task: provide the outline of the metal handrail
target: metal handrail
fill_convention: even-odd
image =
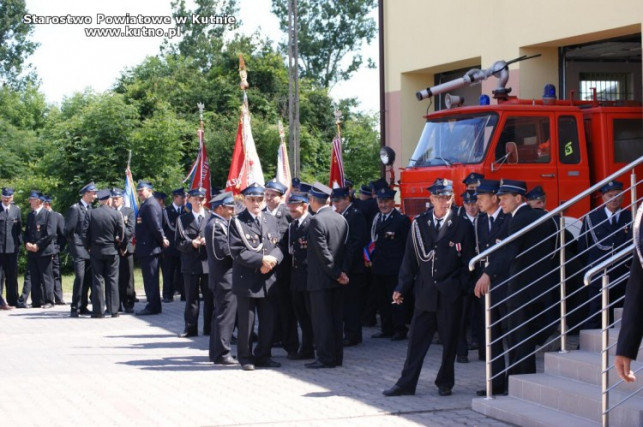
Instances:
[[[556,215],[562,212],[574,204],[598,190],[609,182],[631,170],[643,162],[643,155],[636,160],[605,178],[556,208],[539,218],[537,220],[492,246],[470,260],[469,265],[470,272],[474,270],[476,263],[482,261],[497,250],[501,248],[542,224]]]
[[[630,244],[611,257],[601,262],[597,265],[589,269],[584,276],[584,282],[585,286],[589,285],[592,279],[597,273],[602,271],[602,286],[601,290],[602,298],[602,303],[601,307],[602,313],[602,322],[601,339],[602,343],[601,354],[601,418],[602,426],[607,426],[609,423],[609,372],[610,368],[609,361],[609,340],[609,297],[610,279],[607,271],[608,267],[625,258],[633,255],[634,243]]]

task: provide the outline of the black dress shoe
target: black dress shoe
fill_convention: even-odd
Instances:
[[[78,318],[79,316],[79,314],[77,310],[71,310],[70,315],[70,317],[74,318]]]
[[[54,306],[54,304],[50,303],[44,303],[46,304],[42,305],[42,308],[45,309],[53,308]]]
[[[111,316],[113,318],[117,318],[121,315],[117,312],[116,313],[112,313]]]
[[[141,310],[136,313],[136,315],[141,316],[149,315],[153,315],[160,314],[160,312],[149,310],[151,309],[146,308],[142,310]]]
[[[281,367],[281,363],[275,361],[271,359],[269,359],[259,362],[255,362],[255,367],[264,368],[276,368]]]
[[[335,368],[335,365],[326,364],[321,362],[321,361],[316,360],[316,361],[309,363],[305,364],[305,367],[311,369],[318,369],[331,368]]]
[[[62,301],[57,301],[56,300],[55,305],[66,305],[66,302],[61,300]]]
[[[90,311],[85,307],[79,310],[79,314],[84,315],[90,315],[93,313]]]
[[[124,309],[125,313],[131,314],[134,313],[134,308],[132,307],[127,307]]]
[[[444,387],[440,387],[438,391],[439,395],[442,396],[449,396],[452,394],[452,390],[449,388]]]
[[[251,363],[245,363],[241,365],[242,370],[247,371],[254,371],[255,369],[255,365]]]
[[[105,315],[101,313],[96,314],[92,313],[94,314],[91,314],[91,318],[104,318],[105,316]]]
[[[134,302],[137,303],[141,301],[137,298],[134,298]]]
[[[190,331],[186,330],[179,334],[178,333],[178,337],[184,338],[193,337],[197,336],[199,334],[195,331]]]
[[[407,390],[400,387],[398,385],[394,385],[389,389],[382,391],[383,395],[388,397],[395,396],[409,395],[413,395],[416,393],[413,391]]]
[[[229,354],[228,354],[221,356],[217,357],[215,361],[214,360],[214,364],[221,365],[231,366],[234,365],[239,365],[239,362],[233,357]]]
[[[25,309],[27,308],[27,304],[23,301],[20,300],[16,303],[15,308],[21,309]]]
[[[469,363],[469,361],[468,356],[457,356],[456,361],[458,363]]]
[[[406,339],[407,338],[407,334],[402,332],[395,332],[391,338],[392,341],[401,341]]]
[[[393,337],[393,333],[392,333],[379,332],[372,335],[371,338],[391,338]]]
[[[162,301],[164,303],[169,303],[173,302],[173,298],[163,298]]]

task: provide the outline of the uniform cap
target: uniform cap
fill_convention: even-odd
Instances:
[[[350,193],[350,191],[348,187],[339,187],[341,188],[336,188],[332,189],[331,195],[331,199],[339,199],[349,197]]]
[[[165,193],[161,191],[154,191],[153,193],[153,197],[157,199],[160,199],[165,200],[167,196],[166,193]]]
[[[529,200],[539,200],[545,197],[545,193],[543,189],[540,185],[538,185],[525,194],[526,199]]]
[[[619,191],[623,190],[623,185],[621,182],[617,181],[610,181],[602,187],[601,186],[600,192],[603,194],[610,191],[614,190],[618,190]]]
[[[2,196],[7,197],[9,197],[13,195],[14,193],[14,188],[4,187],[2,189]]]
[[[306,193],[298,192],[292,192],[289,196],[287,203],[290,204],[308,203],[308,198]]]
[[[483,179],[477,187],[475,191],[476,196],[480,194],[496,194],[498,190],[500,185],[500,181],[494,180],[485,180]]]
[[[263,186],[257,183],[252,183],[243,190],[240,192],[245,196],[263,196],[265,192],[265,190]]]
[[[371,196],[372,194],[372,189],[370,186],[366,185],[362,185],[359,190],[361,194],[363,194]]]
[[[295,177],[296,178],[292,178],[291,183],[292,187],[295,188],[299,188],[301,181],[299,178]]]
[[[111,196],[114,197],[123,197],[123,192],[124,191],[118,188],[112,188],[111,191]]]
[[[206,190],[204,188],[200,187],[192,189],[187,194],[191,197],[205,197]]]
[[[180,196],[184,197],[186,193],[185,194],[185,189],[182,187],[174,190],[172,190],[172,196]]]
[[[397,191],[392,189],[387,186],[388,187],[383,187],[377,190],[376,193],[376,197],[379,199],[392,199],[394,198]]]
[[[426,189],[433,195],[440,196],[449,196],[453,195],[453,184],[451,180],[441,178],[437,178],[431,186]]]
[[[266,183],[265,187],[266,189],[270,189],[278,192],[282,195],[286,193],[287,189],[287,187],[280,182],[276,180],[276,178],[271,180]]]
[[[312,186],[308,193],[313,196],[319,199],[326,199],[330,196],[332,192],[331,188],[319,182],[315,182]]]
[[[354,185],[353,181],[350,180],[345,178],[344,181],[345,187],[352,188],[354,187]]]
[[[83,187],[81,189],[79,192],[81,195],[86,193],[87,192],[96,192],[97,190],[97,188],[94,182],[90,182]]]
[[[102,190],[98,190],[97,195],[98,200],[105,200],[110,198],[111,196],[111,191],[107,189],[100,189]]]
[[[52,197],[48,195],[43,195],[42,199],[43,201],[43,202],[51,204],[52,200]]]
[[[469,203],[478,201],[477,200],[477,196],[474,190],[468,190],[461,194],[464,203]]]
[[[37,199],[42,200],[44,199],[44,195],[40,192],[36,190],[31,190],[29,197],[29,199]]]
[[[500,195],[510,193],[519,194],[524,196],[526,193],[526,183],[523,181],[511,180],[505,179],[500,180],[500,185],[497,194]]]
[[[225,192],[217,195],[209,202],[211,203],[213,208],[215,208],[219,206],[234,206],[235,204],[234,197],[232,192]]]
[[[153,189],[153,187],[151,183],[147,181],[141,180],[140,180],[137,185],[137,190],[139,190],[145,188],[149,189]]]
[[[471,172],[463,181],[464,185],[479,184],[480,182],[484,177],[484,175],[479,173]]]
[[[371,182],[370,184],[374,191],[377,192],[382,188],[388,188],[389,186],[388,182],[383,178],[379,179]]]
[[[299,192],[305,194],[309,192],[312,187],[313,186],[307,183],[301,182],[300,181],[299,188]]]

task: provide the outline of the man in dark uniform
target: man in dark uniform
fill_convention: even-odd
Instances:
[[[0,297],[2,297],[2,289],[6,283],[6,305],[11,306],[15,306],[18,302],[18,288],[17,273],[19,248],[22,244],[22,228],[20,208],[13,204],[13,199],[14,189],[5,187],[2,190],[0,213]]]
[[[390,338],[394,340],[401,340],[406,339],[407,333],[406,321],[407,307],[398,304],[392,305],[391,300],[395,289],[398,283],[398,277],[405,249],[406,242],[410,226],[410,221],[408,217],[400,213],[395,207],[395,191],[387,187],[382,187],[376,193],[377,201],[380,212],[375,216],[371,230],[371,240],[374,244],[374,249],[371,255],[372,267],[372,277],[378,300],[378,306],[382,323],[380,332],[373,335],[372,338]]]
[[[509,277],[506,289],[507,298],[505,305],[508,315],[506,322],[508,333],[507,339],[509,346],[515,348],[509,354],[509,363],[514,365],[509,371],[509,375],[535,373],[536,367],[535,351],[536,341],[535,335],[543,321],[544,311],[552,303],[546,292],[550,285],[549,277],[543,272],[548,272],[551,267],[550,257],[555,248],[555,228],[552,221],[546,222],[524,234],[500,250],[497,255],[489,260],[489,264],[476,284],[476,288],[483,290],[481,294],[491,287],[491,279],[505,275]],[[522,181],[508,180],[501,180],[498,192],[501,207],[504,213],[510,217],[507,235],[515,233],[545,215],[544,211],[530,208],[525,201],[526,183]]]
[[[475,190],[484,178],[484,175],[479,173],[472,172],[462,181],[466,186],[466,190]]]
[[[213,301],[208,284],[208,268],[205,235],[205,228],[211,214],[204,209],[205,188],[196,188],[189,191],[188,200],[192,207],[191,212],[183,212],[176,223],[175,245],[181,254],[181,267],[183,275],[186,298],[184,314],[184,329],[179,337],[192,337],[198,335],[199,302],[199,291],[203,292],[204,306],[203,320],[204,328],[204,335],[210,335],[213,307]]]
[[[92,203],[96,199],[97,189],[94,183],[90,182],[80,190],[81,199],[69,208],[65,217],[65,232],[67,239],[69,251],[72,256],[75,274],[72,294],[71,309],[71,317],[78,317],[79,314],[91,314],[87,308],[89,291],[92,282],[90,256],[85,247],[80,234],[87,212],[92,209]]]
[[[363,303],[360,315],[363,326],[376,326],[377,302],[376,295],[372,281],[372,275],[370,258],[366,255],[365,264],[365,272],[364,285],[362,289],[362,299]],[[373,196],[372,182],[367,185],[361,185],[359,199],[355,201],[355,206],[363,215],[367,224],[367,232],[370,233],[371,227],[375,216],[379,211],[377,204],[377,200]]]
[[[310,314],[310,302],[307,287],[307,264],[308,232],[311,216],[309,209],[307,193],[294,192],[289,195],[288,204],[290,214],[293,219],[289,226],[289,230],[284,239],[287,245],[291,263],[290,286],[292,305],[297,321],[302,331],[301,335],[300,346],[296,354],[287,356],[292,360],[314,359],[314,341],[312,325]]]
[[[97,192],[97,197],[99,201],[99,206],[88,213],[81,234],[86,247],[90,254],[90,259],[92,266],[92,318],[104,318],[106,313],[114,317],[119,317],[118,308],[120,302],[118,288],[119,257],[118,248],[121,242],[125,240],[125,228],[122,216],[111,207],[111,191],[106,189]]]
[[[161,266],[163,277],[163,303],[173,302],[174,292],[179,291],[181,295],[181,300],[185,300],[185,293],[181,268],[181,255],[176,247],[174,237],[176,233],[176,222],[179,217],[185,210],[185,191],[182,187],[172,191],[173,202],[163,209],[163,228],[165,235],[169,237],[170,245],[162,251]]]
[[[147,301],[146,307],[135,314],[139,315],[149,315],[160,314],[162,310],[159,285],[159,259],[163,248],[169,247],[169,242],[162,228],[162,209],[153,195],[153,188],[150,182],[140,180],[137,186],[137,192],[141,205],[137,214],[135,230],[136,245],[135,250],[135,256],[139,258]]]
[[[264,187],[256,183],[253,183],[242,191],[246,208],[237,217],[232,219],[229,230],[230,253],[233,259],[233,293],[237,296],[238,318],[238,359],[244,370],[253,370],[257,367],[280,367],[281,364],[271,359],[271,350],[275,320],[275,268],[283,259],[283,254],[279,246],[279,232],[276,217],[261,212],[264,196]],[[251,334],[255,319],[255,309],[258,316],[258,342],[253,353],[251,349]]]
[[[52,258],[55,252],[54,243],[56,236],[56,226],[57,222],[52,214],[43,207],[44,194],[33,190],[30,195],[29,200],[32,209],[27,218],[24,240],[28,255],[27,268],[29,268],[32,288],[32,308],[51,308],[54,304],[54,285],[52,267]]]
[[[348,235],[348,225],[345,218],[332,210],[328,203],[328,198],[333,190],[317,181],[308,193],[310,206],[315,215],[311,218],[308,233],[308,246],[307,263],[308,269],[307,286],[310,296],[311,315],[316,351],[316,361],[306,364],[307,368],[315,369],[322,368],[332,368],[343,365],[343,308],[344,286],[348,285],[349,279],[346,273],[342,269]]]
[[[622,209],[623,197],[623,183],[616,181],[610,181],[600,189],[602,196],[603,205],[585,216],[579,238],[578,251],[585,257],[587,268],[591,268],[616,253],[632,240],[632,217],[630,209]],[[585,329],[595,329],[601,327],[600,316],[601,306],[600,289],[602,285],[600,279],[594,279],[588,287],[590,301],[588,317],[584,325]],[[625,289],[625,281],[610,287],[610,301],[616,301],[624,295]],[[621,277],[627,273],[627,266],[611,267],[610,275]],[[613,307],[610,307],[610,319],[613,319]]]
[[[510,216],[505,214],[500,207],[497,192],[499,188],[499,181],[489,180],[483,180],[476,190],[477,202],[481,213],[475,225],[476,235],[476,254],[481,253],[502,240],[507,236]],[[494,377],[492,381],[492,394],[505,394],[507,385],[507,376],[505,371],[505,357],[498,357],[503,354],[504,348],[502,336],[507,332],[503,322],[498,321],[507,314],[505,304],[507,271],[499,270],[494,277],[490,277],[490,282],[493,289],[491,304],[491,342],[492,373]],[[486,360],[485,337],[485,306],[482,297],[490,291],[482,285],[474,287],[474,295],[479,298],[474,300],[474,316],[472,332],[478,337],[478,360]],[[474,271],[474,279],[478,280],[486,267],[486,260],[477,265]],[[486,389],[476,391],[478,396],[486,396]],[[498,252],[492,254],[490,260],[498,257]]]
[[[332,189],[331,200],[337,212],[344,216],[349,227],[349,234],[341,269],[348,275],[350,282],[344,288],[344,346],[352,346],[362,342],[362,327],[360,315],[362,307],[362,295],[365,282],[364,248],[368,242],[368,233],[366,221],[362,213],[353,206],[349,187]]]
[[[167,194],[163,192],[159,191],[154,191],[153,194],[153,196],[156,200],[161,208],[164,209],[165,207],[165,199],[167,198]]]
[[[228,233],[230,220],[234,214],[235,202],[232,193],[227,192],[218,195],[211,200],[213,211],[204,231],[208,259],[209,273],[208,278],[215,311],[212,320],[209,348],[209,357],[214,364],[229,365],[237,365],[238,361],[232,356],[230,344],[235,324],[237,308],[237,300],[232,291],[232,275],[233,261],[229,250]]]
[[[122,308],[126,313],[133,313],[135,301],[134,272],[134,247],[132,241],[134,235],[135,223],[135,214],[132,208],[124,205],[123,200],[123,191],[114,187],[111,192],[112,198],[112,207],[122,216],[125,229],[124,238],[120,243],[118,248],[119,254],[119,261],[118,288],[120,301],[119,306],[119,312]]]
[[[635,247],[629,279],[626,286],[625,301],[616,351],[616,356],[614,362],[615,368],[620,378],[627,382],[633,382],[637,379],[630,369],[632,360],[636,360],[643,334],[643,231],[641,224],[643,213],[643,205],[639,205],[634,228],[634,237]]]
[[[415,295],[415,308],[412,320],[407,354],[401,376],[393,387],[382,392],[386,396],[411,395],[415,393],[424,358],[431,344],[431,337],[438,331],[443,347],[441,365],[435,380],[440,396],[450,396],[455,382],[454,373],[454,364],[459,333],[463,291],[471,279],[467,264],[474,254],[474,243],[473,228],[469,222],[456,215],[451,208],[453,197],[452,181],[438,178],[429,189],[432,208],[414,219],[404,253],[404,257],[399,274],[399,283],[393,294],[393,302],[400,305],[413,290]]]
[[[294,311],[292,306],[291,295],[289,287],[290,263],[289,255],[284,252],[284,260],[276,267],[276,312],[275,335],[272,341],[281,341],[281,345],[288,354],[292,356],[296,354],[299,346],[297,323]],[[263,211],[277,218],[280,241],[287,232],[289,224],[292,220],[290,213],[284,202],[284,196],[287,191],[287,187],[275,179],[266,182],[265,191],[265,199],[266,205]]]
[[[44,204],[44,208],[50,212],[56,222],[56,237],[54,240],[54,244],[55,252],[52,259],[52,272],[54,280],[54,295],[55,305],[65,305],[63,294],[62,283],[60,253],[65,249],[66,243],[64,224],[64,217],[60,213],[53,210],[51,204],[53,199],[49,196],[45,194]]]

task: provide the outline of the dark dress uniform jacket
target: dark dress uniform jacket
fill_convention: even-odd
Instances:
[[[179,257],[180,253],[176,246],[175,239],[171,238],[170,237],[175,236],[176,232],[176,224],[177,220],[181,214],[187,212],[182,206],[180,209],[181,213],[177,213],[176,209],[175,209],[173,203],[163,209],[163,219],[162,223],[164,232],[166,236],[169,236],[170,243],[168,247],[164,249],[165,253],[170,256]]]
[[[89,259],[89,254],[81,237],[81,232],[88,210],[80,201],[71,206],[68,210],[65,219],[65,234],[67,238],[70,253],[74,258]]]
[[[311,218],[308,231],[308,271],[307,290],[312,291],[334,288],[341,286],[337,281],[342,271],[348,232],[348,225],[344,217],[334,211],[329,207],[323,207]]]
[[[99,256],[103,255],[107,256],[118,255],[118,245],[124,240],[125,234],[125,230],[122,216],[112,208],[105,205],[99,207],[90,211],[86,218],[84,227],[82,233],[84,239],[85,245],[93,256]]]
[[[468,267],[468,262],[474,255],[474,233],[471,223],[449,211],[438,233],[433,223],[433,211],[429,210],[415,218],[410,231],[411,235],[407,239],[403,262],[399,274],[399,284],[395,290],[406,296],[414,288],[415,302],[415,307],[420,310],[427,311],[438,311],[438,292],[445,302],[452,304],[463,294],[470,282],[470,273]],[[429,259],[425,261],[418,258],[416,247],[420,255]]]
[[[54,240],[56,239],[56,228],[57,222],[53,214],[42,207],[37,216],[34,210],[28,214],[24,240],[27,243],[35,243],[38,247],[38,253],[28,252],[28,256],[50,256],[55,254]]]
[[[287,231],[288,231],[288,227],[290,223],[293,219],[288,210],[287,205],[283,204],[278,205],[278,206],[274,216],[277,220],[279,235],[280,237],[284,236]],[[270,215],[267,211],[267,207],[262,211]]]
[[[154,197],[150,197],[141,204],[136,220],[135,231],[136,244],[135,251],[136,257],[142,257],[161,254],[162,243],[165,236],[162,227],[162,209]]]
[[[261,221],[261,227],[257,224],[249,211],[245,210],[231,221],[229,229],[229,240],[230,252],[234,260],[233,269],[233,291],[236,295],[254,298],[262,298],[268,296],[276,280],[275,269],[265,274],[260,273],[263,255],[273,255],[279,263],[283,260],[283,254],[279,246],[279,234],[277,221],[275,217],[264,212],[260,215]],[[257,248],[262,245],[262,250],[254,250],[251,248]],[[246,241],[250,247],[246,246]]]
[[[10,205],[7,212],[2,204],[0,205],[0,253],[9,254],[18,252],[22,243],[22,229],[20,209],[14,205]]]
[[[135,225],[135,216],[134,211],[131,207],[122,206],[119,211],[122,216],[125,229],[124,240],[120,242],[119,249],[121,252],[125,252],[131,254],[134,252],[134,247],[132,243],[132,239],[134,235]]]
[[[206,242],[206,250],[208,254],[209,282],[210,289],[214,292],[215,284],[226,290],[232,290],[232,271],[233,261],[230,252],[228,239],[229,227],[229,221],[213,212],[204,230]]]
[[[296,224],[301,220],[294,220],[289,224],[288,243],[288,250],[291,256],[291,260],[292,264],[291,269],[290,290],[295,291],[307,291],[307,271],[308,235],[308,231],[312,215],[308,214],[300,224]]]
[[[478,240],[479,254],[488,249],[507,237],[508,233],[511,216],[506,214],[501,210],[494,221],[491,230],[489,230],[488,223],[488,215],[484,213],[479,216],[476,227]],[[492,284],[501,285],[494,292],[494,301],[500,301],[506,294],[507,283],[501,283],[507,279],[508,269],[502,269],[493,271],[489,271],[483,267],[485,273],[489,274]],[[497,251],[490,255],[490,263],[497,259],[499,252]]]
[[[368,243],[368,233],[367,224],[363,214],[352,205],[349,205],[342,214],[348,223],[349,229],[348,241],[346,245],[345,254],[343,261],[343,266],[342,270],[350,276],[350,273],[365,273],[363,249]]]
[[[205,237],[205,229],[210,217],[210,213],[203,209],[203,218],[198,225],[196,219],[192,212],[185,212],[177,219],[175,242],[177,248],[181,254],[181,271],[185,274],[191,274],[195,275],[202,274],[208,274],[207,250],[205,246],[201,246],[197,249],[192,244],[192,240],[201,237]]]
[[[66,245],[67,240],[65,234],[65,222],[64,218],[61,213],[55,211],[51,211],[56,222],[56,238],[54,242],[56,249],[56,253],[59,253],[63,251]]]
[[[589,249],[586,254],[586,258],[587,266],[590,267],[610,256],[628,243],[632,238],[631,226],[632,218],[630,210],[620,209],[618,212],[618,221],[612,225],[608,222],[605,210],[602,208],[590,213],[583,223],[578,246],[579,252]]]
[[[372,226],[371,237],[376,236],[375,248],[371,256],[372,264],[372,273],[379,275],[397,276],[401,265],[410,225],[410,221],[408,217],[402,214],[395,208],[388,216],[386,220],[380,222],[381,213],[375,216]]]

